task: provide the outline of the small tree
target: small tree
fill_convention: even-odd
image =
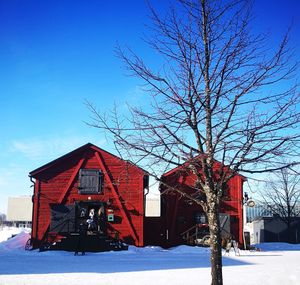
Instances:
[[[261,194],[264,203],[268,209],[274,215],[278,215],[283,222],[287,225],[288,232],[288,236],[289,242],[291,237],[291,225],[293,218],[300,215],[300,176],[288,169],[282,169],[275,175],[271,176],[266,183],[265,188]]]
[[[296,65],[287,46],[288,35],[284,36],[275,52],[267,48],[265,35],[253,35],[250,28],[251,18],[251,6],[247,0],[220,1],[216,0],[180,0],[169,12],[166,16],[162,17],[151,8],[152,25],[150,38],[146,41],[155,51],[157,56],[163,61],[162,67],[156,71],[151,65],[130,50],[118,49],[118,54],[130,72],[145,83],[145,94],[150,95],[151,101],[146,107],[129,107],[130,116],[124,117],[115,109],[109,113],[99,112],[92,104],[88,104],[92,114],[91,125],[111,134],[116,148],[120,155],[125,156],[148,170],[150,174],[159,180],[164,171],[184,163],[185,167],[195,175],[194,195],[187,194],[174,185],[165,185],[170,190],[178,192],[202,206],[208,218],[211,246],[211,264],[212,284],[222,284],[222,266],[221,241],[219,217],[220,205],[227,182],[239,171],[246,173],[259,173],[282,169],[297,162],[285,164],[278,161],[278,157],[291,155],[298,145],[300,116],[299,111],[299,95],[295,86],[277,89],[275,84],[288,80],[295,75]],[[215,169],[216,160],[221,165],[216,173]]]

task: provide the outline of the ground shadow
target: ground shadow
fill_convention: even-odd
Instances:
[[[169,250],[143,251],[141,250],[137,252],[126,251],[118,252],[88,253],[84,256],[74,256],[74,253],[70,252],[55,251],[43,252],[34,251],[22,253],[17,255],[12,253],[3,255],[0,260],[0,274],[10,275],[17,274],[37,274],[60,273],[110,273],[125,272],[142,271],[161,270],[210,267],[209,253],[200,251],[181,252],[167,251]],[[243,261],[223,256],[224,266],[239,266],[249,264]]]

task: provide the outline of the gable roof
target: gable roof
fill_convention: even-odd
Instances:
[[[186,165],[187,164],[188,164],[190,159],[186,161],[180,165],[179,165],[163,174],[162,177],[166,177],[178,172],[183,169]],[[234,174],[242,178],[242,180],[247,181],[247,178],[244,176],[238,173]],[[214,164],[215,163],[218,165],[222,165],[222,163],[216,160],[214,160]],[[191,159],[195,159],[199,158],[200,155],[197,156]],[[225,167],[227,166],[225,165],[224,165]]]
[[[127,160],[123,160],[123,159],[102,149],[95,145],[91,143],[88,143],[84,145],[60,157],[36,169],[30,172],[29,175],[30,177],[34,177],[39,174],[43,172],[48,170],[51,167],[62,162],[63,161],[73,156],[81,153],[89,149],[91,149],[98,152],[104,152],[114,157],[119,160],[125,161],[129,163],[133,166],[135,167],[146,174],[147,174],[147,172],[138,166],[131,162]]]

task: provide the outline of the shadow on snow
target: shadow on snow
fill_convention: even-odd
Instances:
[[[74,256],[74,253],[70,252],[57,251],[41,252],[36,251],[26,252],[0,254],[1,258],[0,263],[0,274],[12,275],[13,274],[26,274],[71,273],[109,273],[128,272],[141,271],[162,270],[181,269],[204,268],[210,267],[209,254],[209,250],[201,248],[178,247],[170,250],[164,250],[160,248],[135,248],[128,251],[116,252],[88,253],[84,256]],[[238,266],[250,264],[234,258],[223,256],[223,266]]]

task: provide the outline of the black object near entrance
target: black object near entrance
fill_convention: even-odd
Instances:
[[[76,230],[78,233],[79,229],[79,228],[82,224],[86,225],[87,231],[90,233],[96,233],[104,235],[106,234],[106,221],[105,208],[105,204],[101,202],[90,202],[80,201],[82,202],[77,202],[75,203],[76,211]]]
[[[105,204],[101,202],[79,201],[81,202],[75,202],[75,204],[66,206],[66,205],[55,204],[51,206],[51,215],[50,232],[56,232],[61,234],[66,233],[78,233],[81,224],[86,225],[87,231],[91,233],[100,234],[106,234],[106,227]]]
[[[55,204],[51,206],[51,217],[50,230],[51,232],[64,233],[75,232],[75,208],[72,204],[71,206],[62,205]]]
[[[52,249],[56,250],[77,251],[79,242],[83,251],[89,251],[93,252],[113,250],[126,250],[128,247],[118,240],[107,237],[106,230],[106,210],[105,203],[101,202],[87,201],[74,202],[74,205],[65,205],[55,204],[51,205],[51,219],[49,236],[60,236],[60,240],[53,243],[43,245],[41,250]],[[82,229],[85,229],[86,233],[82,234]]]

